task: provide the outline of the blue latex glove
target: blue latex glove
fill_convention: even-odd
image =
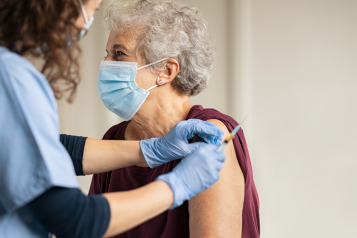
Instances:
[[[169,173],[159,176],[156,180],[162,180],[169,184],[174,194],[174,202],[170,209],[171,210],[181,205],[186,200],[188,200],[213,185],[219,178],[219,172],[222,168],[225,157],[226,159],[224,152],[217,152],[218,145],[206,144],[195,151],[184,159]]]
[[[146,161],[150,168],[153,168],[173,160],[184,158],[198,148],[207,143],[199,142],[189,144],[187,140],[193,138],[194,134],[198,134],[198,136],[202,138],[208,143],[218,145],[222,139],[223,132],[217,128],[215,124],[197,119],[189,119],[191,120],[181,121],[164,136],[160,138],[153,138],[140,141],[140,147]]]

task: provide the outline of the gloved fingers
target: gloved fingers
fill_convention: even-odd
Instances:
[[[219,172],[215,178],[215,182],[217,182],[218,181],[220,177]]]
[[[205,151],[211,155],[211,157],[220,162],[224,162],[226,158],[226,156],[224,152],[224,151],[217,152],[217,149],[220,147],[217,145],[211,144],[207,144],[203,147]]]
[[[224,155],[222,159],[222,155],[218,154],[215,154],[211,155],[211,160],[207,162],[211,165],[210,168],[212,174],[219,174],[223,167],[224,157]]]
[[[198,134],[204,139],[206,139],[214,137],[222,137],[224,133],[223,132],[223,131],[218,128],[217,127],[215,124],[208,122],[202,121],[198,121],[194,123],[189,123],[186,128],[186,138],[189,139],[193,138],[194,134]],[[213,139],[209,139],[209,142],[213,141],[211,140]]]
[[[219,171],[218,171],[215,169],[214,171],[213,169],[209,175],[210,176],[212,180],[210,182],[209,186],[207,186],[207,188],[212,186],[213,184],[219,180],[220,176]]]
[[[224,152],[222,150],[221,152],[217,152],[217,160],[221,162],[224,162],[226,160],[226,156]]]
[[[214,144],[205,144],[204,148],[204,152],[205,151],[209,154],[216,153],[217,150],[219,146]]]
[[[217,129],[219,130],[215,133],[207,133],[205,134],[209,134],[213,136],[218,136],[222,137],[224,133],[224,132],[217,127],[214,123],[206,121],[202,121],[203,123],[204,124],[208,126],[209,127],[211,127],[215,129]],[[216,134],[217,132],[218,134],[218,135]]]
[[[215,167],[217,172],[221,171],[223,167],[223,163],[221,162],[219,162]]]
[[[221,144],[222,138],[221,136],[213,136],[205,134],[198,134],[198,136],[205,140],[205,142],[212,144],[219,145]]]
[[[193,142],[195,143],[188,144],[188,149],[192,152],[201,147],[207,144],[208,143],[202,142]]]

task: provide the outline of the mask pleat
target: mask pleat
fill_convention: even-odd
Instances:
[[[98,85],[100,92],[105,94],[106,93],[113,91],[115,91],[130,88],[130,84],[127,82],[123,82],[109,81],[105,82],[106,81],[98,83]]]
[[[125,120],[130,120],[142,105],[146,99],[149,93],[144,90],[141,89],[130,92],[127,96],[122,98],[119,103],[115,103],[112,105],[114,110],[115,111],[120,113],[122,118]],[[124,105],[128,105],[124,108],[124,111],[123,108]]]
[[[110,91],[104,94],[102,94],[101,98],[105,105],[108,106],[113,104],[114,103],[118,103],[116,102],[121,101],[125,98],[132,93],[133,93],[133,91],[127,88],[125,89],[121,89],[113,91]]]

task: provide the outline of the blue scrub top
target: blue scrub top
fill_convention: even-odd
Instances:
[[[53,186],[73,188],[78,187],[72,162],[68,153],[59,140],[59,121],[56,101],[52,90],[46,78],[26,59],[14,53],[10,52],[7,48],[0,46],[0,237],[47,237],[47,233],[43,229],[33,218],[26,207],[28,203]]]

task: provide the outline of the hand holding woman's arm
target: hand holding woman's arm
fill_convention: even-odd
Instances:
[[[143,163],[147,163],[152,168],[176,159],[180,159],[187,156],[199,147],[206,143],[200,142],[189,144],[188,140],[196,134],[205,139],[207,143],[216,144],[221,140],[222,131],[217,128],[214,124],[195,119],[185,121],[179,122],[170,132],[161,138],[152,138],[147,140],[137,141],[113,140],[100,140],[73,136],[61,135],[61,141],[71,156],[77,175],[83,175],[96,174]]]

